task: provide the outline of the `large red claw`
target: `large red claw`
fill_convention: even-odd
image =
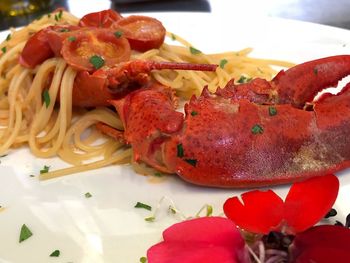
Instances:
[[[349,248],[350,240],[350,229],[345,228],[345,227],[329,225],[324,225],[311,228],[302,233],[298,234],[295,238],[290,248],[290,263],[304,263],[315,262],[319,263],[340,262],[350,262],[350,252]]]
[[[243,205],[237,197],[229,198],[224,205],[224,211],[226,215],[230,219],[243,229],[250,232],[266,234],[271,231],[281,231],[290,234],[301,232],[317,223],[330,210],[336,199],[339,188],[339,183],[338,178],[334,175],[331,174],[312,178],[307,180],[293,184],[286,198],[285,202],[271,190],[265,192],[258,190],[247,192],[242,195]]]
[[[164,241],[152,246],[147,253],[148,263],[196,263],[198,262],[205,263],[219,262],[222,263],[248,263],[250,262],[245,243],[236,226],[232,221],[222,217],[203,217],[189,220],[175,224],[164,231],[163,234]]]

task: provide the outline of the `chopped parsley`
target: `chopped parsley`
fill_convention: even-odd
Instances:
[[[89,192],[87,192],[84,194],[86,198],[91,198],[92,196],[93,195]]]
[[[252,78],[247,77],[243,75],[241,75],[237,82],[241,84],[250,82]]]
[[[6,38],[6,41],[9,41],[11,38],[11,34],[8,34]]]
[[[1,51],[4,53],[6,53],[7,49],[7,47],[5,46],[1,48]]]
[[[269,111],[269,115],[272,116],[273,116],[277,115],[277,111],[276,107],[272,106],[269,106],[268,111]]]
[[[46,88],[43,92],[42,96],[46,107],[47,108],[49,107],[50,103],[51,99],[50,101],[50,95],[48,90]]]
[[[226,59],[222,59],[219,64],[220,68],[222,68],[223,69],[228,62],[228,60]]]
[[[60,255],[60,250],[57,250],[53,251],[50,255],[50,257],[59,257]]]
[[[51,17],[51,13],[48,13],[47,16],[49,19]]]
[[[184,161],[185,161],[189,164],[195,167],[197,163],[197,160],[195,159],[184,159]]]
[[[19,244],[20,243],[24,241],[33,235],[33,234],[29,228],[24,224],[23,224],[21,228],[19,240]]]
[[[181,157],[180,158],[184,156],[184,151],[183,146],[181,143],[177,145],[177,157]]]
[[[121,31],[117,31],[113,34],[118,38],[120,38],[123,34],[123,32]]]
[[[140,259],[140,263],[147,263],[147,258],[145,257],[141,257]]]
[[[63,13],[63,11],[61,10],[56,14],[55,15],[55,20],[57,21],[61,20]]]
[[[154,176],[158,177],[162,177],[163,175],[163,174],[159,172],[156,172],[155,171]]]
[[[256,124],[251,128],[251,132],[254,134],[262,134],[263,132],[263,127],[261,125],[257,124]]]
[[[196,54],[200,54],[201,52],[201,51],[191,46],[189,49],[191,54],[196,55]]]
[[[40,174],[48,173],[49,171],[50,166],[48,166],[44,165],[43,169],[40,170]]]
[[[101,56],[95,55],[91,57],[90,57],[89,61],[93,66],[96,69],[98,69],[102,67],[105,63],[104,59]]]
[[[155,220],[155,216],[151,216],[144,219],[144,220],[148,222],[154,222]]]
[[[199,114],[197,113],[199,112],[193,111],[191,112],[191,116],[195,116]]]
[[[71,31],[67,28],[63,28],[58,31],[62,32],[69,32]]]
[[[74,36],[69,36],[68,39],[68,41],[72,42],[76,41],[76,37]]]
[[[176,41],[176,35],[172,33],[171,35],[171,39],[174,41]]]
[[[144,203],[139,202],[138,201],[134,207],[137,208],[141,208],[151,211],[152,209],[152,207],[151,206]]]

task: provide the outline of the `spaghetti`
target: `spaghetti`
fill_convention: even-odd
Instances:
[[[95,124],[99,122],[105,123],[112,127],[122,130],[123,126],[117,114],[106,107],[99,107],[91,110],[83,109],[76,109],[72,107],[72,91],[74,81],[77,71],[67,64],[63,58],[57,57],[48,59],[33,69],[26,68],[18,64],[20,54],[30,36],[42,29],[51,25],[77,25],[79,19],[68,12],[60,11],[45,16],[18,30],[12,29],[6,40],[0,44],[1,53],[0,60],[0,154],[5,154],[11,149],[24,144],[28,145],[32,154],[38,157],[47,158],[57,156],[73,166],[67,168],[42,174],[40,179],[46,179],[98,168],[112,164],[128,163],[132,162],[132,150],[122,143],[105,136],[95,129]],[[186,99],[194,94],[199,95],[204,85],[208,85],[210,91],[214,91],[218,86],[222,87],[232,78],[238,79],[243,76],[247,78],[258,77],[269,79],[276,73],[272,66],[291,67],[291,63],[280,61],[258,59],[247,57],[252,50],[248,48],[240,51],[207,55],[193,48],[190,43],[176,35],[167,32],[167,36],[177,41],[181,45],[172,45],[164,43],[159,49],[154,49],[144,52],[133,51],[131,59],[140,59],[177,62],[204,63],[221,64],[215,72],[204,72],[169,70],[156,71],[151,74],[153,78],[162,84],[173,88],[181,98]],[[138,171],[142,171],[139,165],[135,166]],[[59,98],[59,103],[54,102]]]

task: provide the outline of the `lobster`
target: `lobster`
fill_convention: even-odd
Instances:
[[[92,73],[85,71],[79,71],[74,81],[74,84],[72,96],[72,102],[74,106],[83,107],[110,106],[109,100],[121,98],[134,90],[138,89],[151,81],[150,72],[154,70],[161,70],[165,69],[180,70],[211,71],[215,71],[218,65],[212,64],[180,63],[181,62],[163,62],[148,60],[130,60],[132,61],[122,62],[112,67],[104,67]]]
[[[218,88],[214,94],[204,88],[200,97],[193,96],[185,106],[185,115],[174,108],[175,94],[168,88],[156,83],[150,84],[134,91],[119,99],[108,101],[114,106],[124,125],[125,131],[117,131],[102,123],[97,127],[104,133],[119,139],[123,138],[133,149],[135,161],[145,163],[164,173],[175,173],[188,182],[204,186],[226,188],[240,188],[284,184],[327,173],[335,172],[350,166],[350,137],[346,135],[350,127],[350,84],[346,85],[338,94],[334,95],[327,92],[315,99],[315,96],[326,88],[337,85],[338,81],[350,73],[350,55],[340,55],[307,62],[278,73],[271,81],[257,78],[243,84],[235,84],[233,79],[223,88]]]

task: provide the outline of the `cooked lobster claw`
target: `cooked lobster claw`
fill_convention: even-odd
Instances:
[[[212,94],[205,87],[200,97],[193,97],[185,106],[185,117],[176,111],[166,88],[146,87],[135,91],[123,98],[112,102],[122,119],[125,127],[125,140],[133,147],[136,160],[144,162],[164,172],[175,173],[188,182],[207,186],[239,188],[287,183],[327,173],[335,172],[350,166],[350,138],[348,134],[350,127],[350,85],[347,85],[338,95],[326,94],[314,102],[313,99],[316,94],[350,73],[350,55],[344,55],[325,58],[298,65],[286,71],[282,71],[270,82],[260,79],[255,79],[248,83],[237,85],[232,81],[224,88]],[[314,104],[312,109],[303,109],[306,102]]]

